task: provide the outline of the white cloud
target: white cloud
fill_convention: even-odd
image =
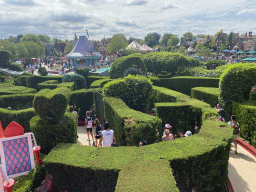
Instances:
[[[236,12],[236,15],[239,15],[247,13],[256,13],[256,9],[246,9],[241,11],[240,10],[237,14]]]

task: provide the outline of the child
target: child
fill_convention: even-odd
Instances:
[[[233,132],[233,141],[235,145],[235,152],[237,155],[237,143],[236,139],[240,136],[240,131],[239,124],[236,120],[236,116],[234,115],[231,116],[231,121],[228,122],[228,125],[232,127],[234,129]]]
[[[92,121],[91,112],[89,111],[87,111],[86,114],[87,117],[85,119],[85,124],[87,131],[88,140],[90,140],[90,136],[91,134],[92,140],[93,140],[92,125]],[[89,131],[90,133],[90,134],[89,136]]]

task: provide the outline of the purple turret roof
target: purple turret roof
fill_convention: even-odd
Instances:
[[[68,57],[83,57],[92,56],[93,47],[92,46],[89,42],[87,38],[85,37],[87,36],[79,36],[79,39],[75,46],[76,47],[73,47],[72,51],[67,55],[65,56]]]

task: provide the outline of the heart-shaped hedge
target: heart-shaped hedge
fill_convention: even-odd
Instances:
[[[40,91],[36,94],[33,102],[34,108],[37,114],[43,119],[52,123],[58,123],[64,115],[66,111],[70,98],[70,90],[65,88],[60,88],[52,90],[48,89],[44,89]]]

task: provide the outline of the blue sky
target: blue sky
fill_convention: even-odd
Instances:
[[[200,34],[213,35],[222,28],[227,33],[232,31],[241,34],[251,31],[256,35],[256,0],[171,0],[173,1],[155,0],[0,0],[0,38],[7,38],[11,35],[16,36],[20,34],[32,33],[48,35],[52,38],[69,39],[73,39],[75,32],[78,35],[84,35],[87,28],[89,30],[90,40],[100,40],[104,37],[112,37],[114,34],[123,33],[127,38],[134,37],[143,39],[149,33],[157,32],[161,35],[168,33],[176,34],[180,36],[189,30],[195,35]]]

